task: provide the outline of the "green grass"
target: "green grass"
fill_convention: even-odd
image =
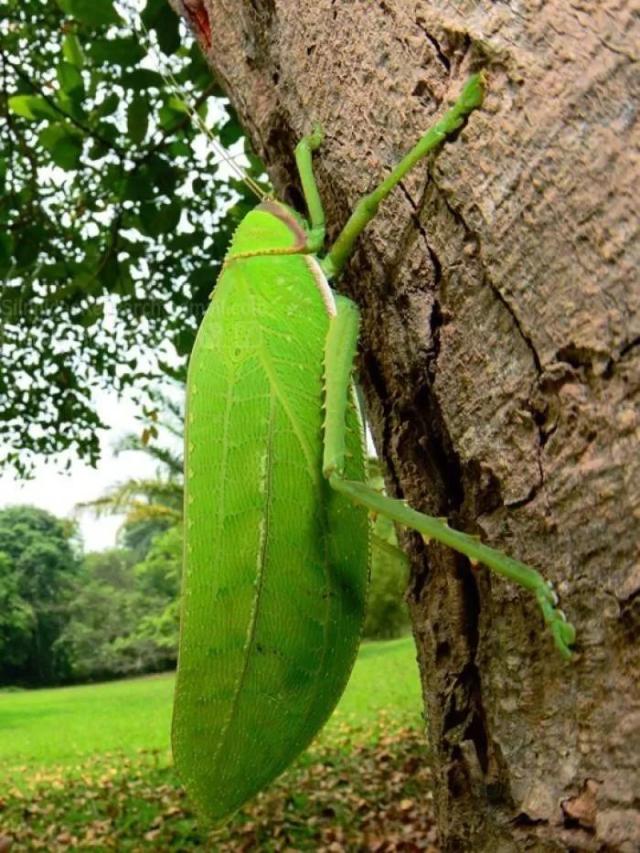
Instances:
[[[63,766],[72,771],[74,765],[91,756],[113,754],[133,756],[142,751],[158,751],[161,756],[168,759],[173,675],[161,675],[93,685],[19,692],[0,693],[0,766],[7,772],[30,774],[34,769]],[[347,689],[336,711],[320,736],[325,742],[339,744],[343,731],[366,731],[371,738],[372,724],[381,717],[396,726],[419,725],[421,717],[421,700],[413,640],[409,636],[393,641],[365,643],[362,647]]]
[[[334,850],[403,849],[435,850],[436,831],[431,802],[428,747],[421,729],[421,701],[413,641],[409,637],[394,641],[363,644],[350,683],[334,715],[315,742],[276,781],[244,807],[223,827],[212,831],[197,820],[170,762],[169,739],[173,676],[165,675],[87,686],[25,692],[0,692],[0,764],[4,786],[0,803],[0,846],[8,839],[17,851],[37,849],[58,853],[79,849],[131,851],[214,850],[219,853]],[[399,839],[410,839],[410,846],[396,846]],[[393,846],[379,847],[387,839]]]

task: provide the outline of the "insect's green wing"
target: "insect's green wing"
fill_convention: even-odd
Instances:
[[[174,760],[197,810],[210,819],[221,821],[272,780],[307,745],[330,714],[346,684],[359,641],[368,571],[368,514],[331,489],[322,475],[323,346],[328,324],[326,309],[303,255],[238,258],[226,266],[198,335],[189,369],[186,446],[186,541],[181,634],[173,729]],[[364,473],[361,425],[353,406],[348,415],[349,476],[360,479]]]

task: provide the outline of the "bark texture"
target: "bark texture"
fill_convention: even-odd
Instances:
[[[211,29],[211,46],[201,43],[284,199],[300,199],[292,156],[296,141],[319,120],[328,136],[315,161],[332,237],[357,201],[420,135],[473,69],[488,69],[486,105],[432,163],[419,167],[382,207],[339,285],[362,308],[361,372],[377,447],[388,468],[388,490],[536,566],[554,581],[579,638],[577,660],[568,665],[555,653],[532,598],[437,546],[427,548],[411,533],[405,537],[414,565],[409,598],[423,682],[443,850],[640,850],[640,599],[639,310],[637,221],[640,6],[637,0],[502,0],[313,0],[203,0]]]

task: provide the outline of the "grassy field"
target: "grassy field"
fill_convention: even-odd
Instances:
[[[18,853],[39,849],[59,853],[70,850],[165,851],[211,850],[219,853],[315,851],[319,853],[358,850],[397,851],[437,851],[431,800],[427,746],[422,731],[421,702],[413,640],[404,638],[396,641],[363,644],[350,683],[334,715],[309,749],[272,785],[233,817],[227,826],[212,831],[197,821],[170,763],[169,734],[173,677],[169,675],[61,689],[0,693],[0,849]]]
[[[0,693],[0,766],[6,770],[19,770],[27,774],[33,769],[58,765],[71,766],[94,754],[116,753],[132,756],[143,750],[168,754],[172,695],[174,679],[172,674],[75,687]],[[398,640],[363,644],[346,692],[323,734],[326,739],[335,736],[344,723],[351,729],[366,728],[382,712],[386,712],[399,725],[419,723],[421,710],[420,692],[413,641],[409,636]]]

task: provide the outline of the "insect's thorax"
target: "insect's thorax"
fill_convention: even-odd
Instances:
[[[334,296],[317,258],[307,250],[307,233],[304,221],[294,210],[279,202],[268,200],[249,212],[236,230],[214,293],[214,304],[224,303],[224,310],[234,315],[234,321],[241,326],[253,321],[261,326],[270,324],[276,313],[289,329],[289,336],[301,335],[304,339],[310,334],[309,323],[313,326],[315,335],[322,327],[324,337],[328,320],[336,312]]]
[[[266,253],[289,254],[304,252],[307,242],[307,232],[305,220],[294,210],[281,202],[273,200],[266,200],[248,213],[237,228],[227,255],[227,259]]]

